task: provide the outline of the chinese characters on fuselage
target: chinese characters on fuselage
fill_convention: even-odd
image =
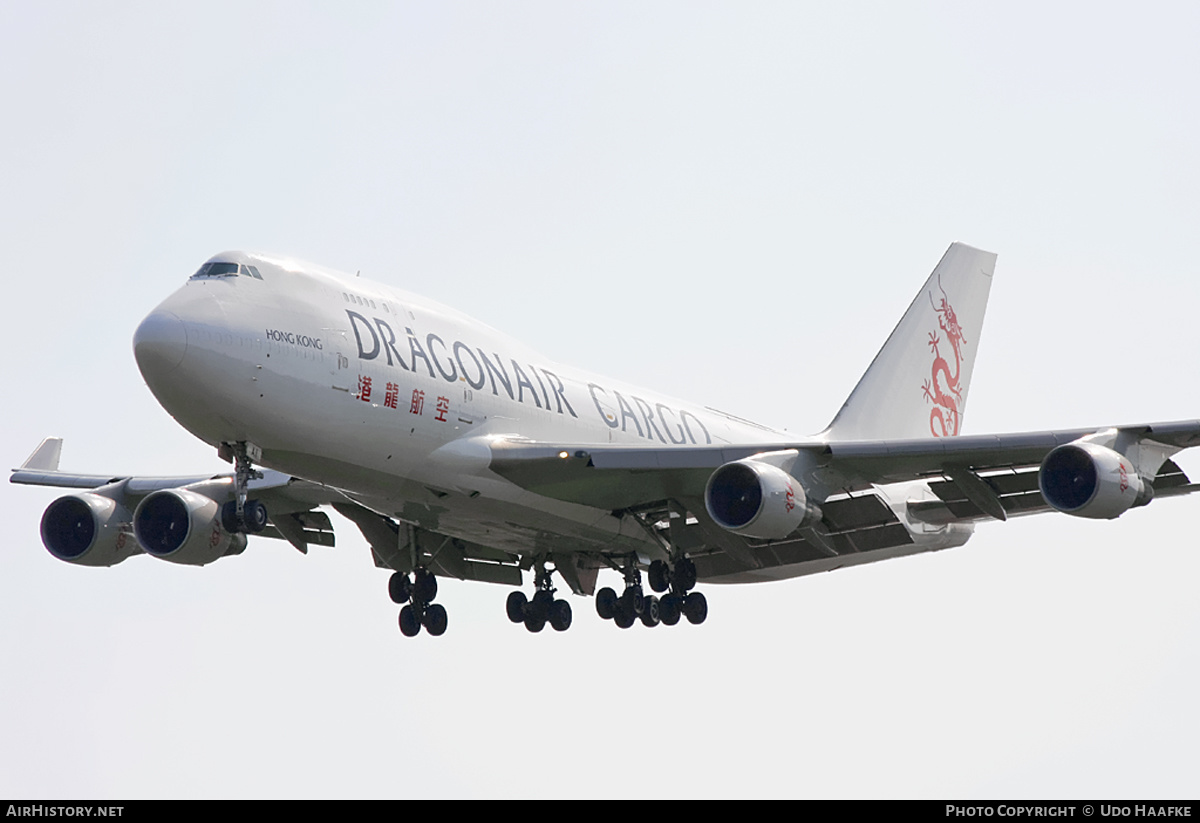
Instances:
[[[489,384],[493,395],[500,396],[502,391],[510,400],[558,414],[579,418],[562,381],[553,371],[531,364],[523,365],[514,358],[505,359],[498,353],[489,354],[481,347],[474,348],[459,340],[448,343],[433,331],[425,335],[423,344],[411,327],[404,327],[408,351],[402,352],[403,342],[398,349],[396,332],[386,320],[377,317],[369,319],[356,311],[346,310],[356,341],[360,361],[384,360],[388,366],[418,374],[426,371],[429,377],[455,384],[464,380],[473,390],[482,390]],[[711,443],[712,439],[704,423],[692,412],[674,409],[661,402],[653,404],[637,396],[627,398],[618,391],[590,383],[588,389],[597,413],[608,427],[667,444]],[[410,412],[423,414],[424,392],[415,389]],[[438,396],[436,420],[444,420],[449,408],[449,399]],[[367,401],[370,391],[370,377],[360,377],[360,398]],[[363,396],[362,380],[366,380],[367,396]],[[610,412],[603,407],[615,403]]]

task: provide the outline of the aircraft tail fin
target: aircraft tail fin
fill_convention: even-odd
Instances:
[[[959,435],[997,255],[957,243],[951,245],[828,428],[820,436],[832,440],[901,439]]]

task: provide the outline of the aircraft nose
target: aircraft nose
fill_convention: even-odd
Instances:
[[[159,309],[154,311],[145,318],[136,330],[133,341],[135,358],[144,378],[149,382],[153,382],[155,378],[166,375],[178,366],[182,361],[187,349],[187,337],[185,327],[181,319],[173,313]]]

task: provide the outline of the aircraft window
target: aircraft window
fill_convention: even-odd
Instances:
[[[250,276],[255,277],[253,278],[261,280],[263,279],[261,275],[255,266],[248,265],[243,267],[248,270]]]
[[[238,264],[234,263],[217,262],[204,264],[190,279],[227,276],[233,276],[238,274],[239,268]]]

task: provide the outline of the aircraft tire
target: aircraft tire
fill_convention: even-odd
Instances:
[[[268,524],[269,518],[266,508],[261,502],[255,500],[246,502],[244,509],[245,531],[250,534],[257,534],[262,532]]]
[[[675,625],[679,622],[682,612],[682,608],[679,595],[673,593],[667,595],[660,600],[659,605],[659,612],[661,623],[671,626]]]
[[[566,600],[554,600],[550,608],[549,621],[553,629],[560,632],[565,631],[570,627],[572,620],[572,613],[570,605]]]
[[[670,568],[663,560],[655,560],[650,565],[648,571],[648,578],[650,587],[654,592],[661,593],[667,591],[670,585]]]
[[[431,603],[436,596],[437,590],[437,583],[435,575],[425,569],[419,569],[414,573],[413,594],[416,599],[426,603]]]
[[[673,577],[673,581],[677,590],[682,593],[688,592],[696,585],[697,577],[695,565],[689,558],[681,558],[675,564]]]
[[[661,620],[660,611],[660,600],[656,595],[651,595],[644,598],[643,609],[640,618],[644,626],[651,628],[657,626]]]
[[[420,630],[420,622],[416,614],[411,605],[405,605],[401,610],[399,616],[399,626],[403,635],[407,637],[412,637],[417,635]]]
[[[221,524],[225,531],[231,533],[235,533],[239,531],[239,526],[236,515],[236,502],[230,501],[222,505],[220,513]]]
[[[705,596],[700,592],[691,592],[686,597],[684,601],[684,613],[690,623],[697,625],[703,623],[707,616],[708,609]]]
[[[506,602],[506,612],[509,620],[514,623],[524,623],[526,607],[528,601],[524,593],[520,591],[513,591],[508,596]]]
[[[389,595],[392,601],[398,605],[402,605],[408,602],[411,596],[411,585],[407,574],[396,572],[390,576],[388,585]]]
[[[439,604],[432,604],[428,608],[424,617],[424,626],[431,636],[440,636],[445,633],[448,623],[448,617],[445,608]]]
[[[528,631],[532,633],[537,633],[542,631],[546,623],[546,619],[544,614],[539,614],[535,611],[531,611],[524,617],[524,624]]]
[[[595,604],[598,615],[604,620],[613,619],[615,614],[618,601],[618,597],[613,589],[608,587],[603,587],[596,594]]]
[[[548,613],[554,600],[553,595],[550,591],[544,590],[537,590],[534,594],[530,602],[534,607],[544,613]]]

